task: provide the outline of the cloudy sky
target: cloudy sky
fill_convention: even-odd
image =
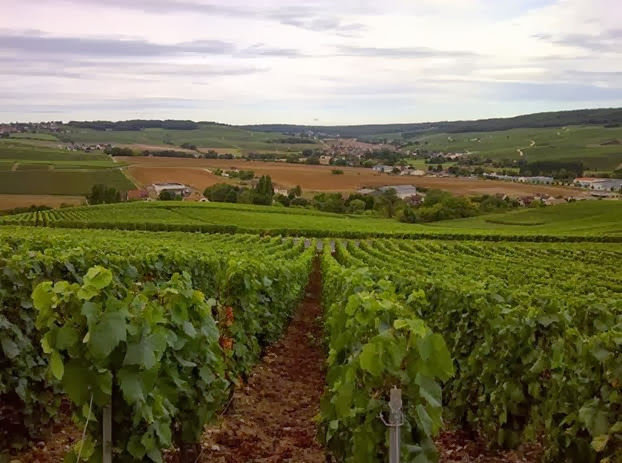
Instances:
[[[178,118],[236,123],[289,123],[330,124],[400,122],[484,118],[550,110],[622,106],[622,9],[618,0],[51,0],[0,0],[0,121],[80,119]]]

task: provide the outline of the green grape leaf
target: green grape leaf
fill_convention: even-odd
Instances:
[[[126,333],[127,329],[126,316],[125,312],[105,312],[102,316],[99,322],[92,328],[88,342],[89,349],[95,358],[104,358],[110,354],[117,346],[121,342],[126,340]]]
[[[363,348],[359,356],[360,367],[374,376],[379,376],[384,370],[384,366],[382,360],[382,349],[380,345],[376,343],[368,343]]]
[[[608,434],[604,434],[596,437],[592,440],[591,445],[593,449],[597,452],[602,452],[605,448],[608,442],[610,437]]]
[[[66,324],[59,328],[56,337],[56,348],[60,350],[65,350],[69,348],[78,343],[79,335],[77,331],[70,324]]]
[[[62,384],[64,390],[72,401],[78,405],[82,405],[88,402],[90,395],[89,389],[90,385],[88,378],[90,378],[92,373],[89,369],[83,366],[75,360],[70,360],[65,366],[65,374],[63,375]]]
[[[99,266],[95,266],[90,268],[87,273],[84,277],[84,286],[90,286],[100,290],[108,286],[112,281],[112,272],[104,267]]]
[[[64,373],[64,365],[61,357],[58,351],[56,350],[52,352],[50,360],[50,368],[53,375],[57,380],[62,380]]]
[[[132,343],[128,344],[126,355],[124,361],[124,365],[137,365],[146,369],[150,369],[155,365],[156,359],[155,353],[164,349],[166,345],[166,337],[157,334],[153,334],[146,338],[143,338],[139,343]]]
[[[418,373],[415,379],[415,384],[419,385],[419,390],[420,394],[431,406],[436,407],[442,407],[442,389],[440,385],[433,379]]]
[[[52,286],[52,282],[43,282],[36,286],[37,287],[33,290],[32,297],[33,303],[36,309],[40,311],[48,310],[52,307],[53,303],[53,298],[54,296],[51,290]]]
[[[118,374],[118,379],[120,388],[127,403],[132,404],[144,400],[143,384],[141,378],[141,373],[128,369],[121,369]]]
[[[0,339],[0,343],[4,352],[8,359],[13,360],[19,353],[19,349],[16,343],[12,340],[6,336],[2,336]]]

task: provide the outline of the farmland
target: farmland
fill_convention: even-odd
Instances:
[[[196,461],[193,445],[202,442],[207,462],[225,454],[249,457],[246,438],[258,444],[252,455],[304,455],[320,463],[326,450],[339,461],[375,462],[387,459],[386,428],[375,425],[393,384],[402,388],[407,425],[402,442],[429,461],[449,450],[434,437],[443,426],[440,415],[489,441],[492,447],[511,448],[541,436],[547,454],[577,463],[597,457],[620,458],[618,417],[622,411],[615,392],[620,380],[620,275],[618,271],[622,245],[594,243],[488,243],[463,241],[382,239],[336,242],[334,256],[326,245],[313,272],[314,242],[305,251],[305,241],[245,235],[101,230],[70,230],[16,227],[0,229],[1,288],[5,297],[0,316],[0,336],[6,357],[0,383],[9,390],[25,380],[18,397],[29,406],[20,410],[16,402],[3,409],[22,414],[22,439],[56,416],[60,397],[69,401],[80,430],[91,414],[84,442],[78,433],[77,445],[57,446],[66,437],[38,435],[58,462],[65,453],[87,448],[87,455],[101,454],[101,418],[116,389],[114,424],[115,448],[130,461],[159,461],[164,450],[181,449],[180,458]],[[318,416],[319,445],[282,436],[289,447],[264,448],[272,438],[254,427],[276,432],[281,426],[307,433],[314,413]],[[319,310],[319,291],[324,302],[323,323],[327,346],[323,355],[315,339],[303,334],[313,325],[299,316]],[[240,376],[250,374],[249,386],[234,393],[234,411],[215,424]],[[313,282],[283,341],[277,343],[297,308],[310,274]],[[11,455],[28,462],[38,450],[12,451]],[[219,444],[232,429],[241,429],[227,447]],[[297,364],[314,355],[304,374]],[[326,355],[327,374],[324,379],[319,356]],[[184,438],[172,431],[183,424],[188,431]],[[10,436],[3,448],[17,443],[17,436]],[[283,393],[269,394],[256,383]],[[329,215],[310,213],[315,222]],[[210,433],[201,433],[206,423],[213,423]],[[184,377],[172,391],[165,386]],[[282,215],[294,217],[301,214],[290,210]],[[536,463],[540,457],[520,460]],[[263,348],[269,353],[260,361]],[[64,436],[75,434],[67,427]]]
[[[544,208],[527,209],[509,212],[505,214],[490,215],[432,223],[429,227],[450,228],[457,230],[470,230],[487,231],[497,233],[523,232],[532,233],[568,233],[571,229],[573,232],[586,233],[595,232],[622,235],[622,201],[585,201]]]
[[[69,170],[37,170],[0,171],[0,194],[51,195],[84,195],[90,191],[94,184],[105,184],[121,191],[127,191],[135,187],[119,169],[111,170],[100,169],[93,171]]]
[[[280,134],[269,134],[261,132],[253,132],[237,127],[205,124],[194,130],[171,130],[155,128],[150,128],[139,131],[101,131],[89,129],[70,127],[70,133],[65,135],[76,143],[109,143],[127,145],[147,145],[153,148],[166,149],[186,143],[196,145],[199,150],[218,149],[230,152],[253,151],[285,152],[289,151],[298,152],[307,148],[318,148],[316,144],[295,144],[269,143],[270,141],[285,138]]]
[[[278,234],[298,236],[369,237],[375,236],[460,238],[469,239],[543,240],[568,239],[622,240],[622,201],[587,201],[538,209],[529,209],[502,214],[488,215],[473,218],[437,222],[429,224],[407,224],[387,219],[358,215],[336,214],[305,209],[249,205],[245,204],[168,202],[117,204],[47,211],[9,216],[0,219],[0,224],[45,225],[55,227],[100,228],[151,230],[177,230],[207,232],[239,232]]]
[[[253,170],[256,175],[270,175],[275,184],[286,189],[300,185],[304,191],[331,192],[352,192],[364,187],[410,184],[420,187],[443,189],[459,195],[468,195],[504,193],[515,196],[539,193],[546,193],[554,196],[561,195],[577,195],[581,191],[576,189],[551,186],[524,184],[464,178],[406,177],[375,173],[372,169],[360,168],[343,168],[344,175],[332,175],[332,167],[282,163],[235,160],[185,159],[154,157],[147,158],[121,157],[121,161],[130,165],[129,169],[132,176],[147,184],[163,180],[166,175],[168,180],[189,184],[201,190],[217,181],[223,181],[204,170],[229,169],[234,167]],[[158,172],[155,168],[163,169]]]
[[[36,204],[36,200],[41,199],[35,195],[69,195],[76,196],[83,195],[89,192],[94,184],[106,184],[122,191],[133,190],[134,186],[120,170],[123,164],[115,162],[108,156],[102,153],[94,153],[76,152],[19,142],[3,140],[0,143],[0,194],[11,194],[34,195],[29,205]],[[9,207],[5,204],[0,203],[0,207],[4,209]]]
[[[78,196],[46,195],[32,195],[10,194],[0,194],[0,210],[10,209],[24,207],[29,207],[33,205],[53,207],[59,207],[63,204],[77,206],[84,204],[84,196]]]
[[[572,126],[541,129],[518,129],[490,132],[472,132],[455,134],[443,133],[426,136],[422,135],[415,138],[417,145],[411,145],[405,149],[419,148],[445,152],[471,152],[490,159],[525,159],[530,162],[537,161],[582,161],[589,170],[614,170],[622,163],[622,128],[605,128],[601,126]],[[519,149],[524,154],[520,157]]]

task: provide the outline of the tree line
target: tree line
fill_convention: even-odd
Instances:
[[[622,108],[605,108],[601,109],[591,109],[538,113],[506,118],[496,118],[468,121],[449,121],[403,124],[379,124],[344,126],[309,126],[285,124],[251,125],[241,126],[246,129],[265,132],[298,133],[310,131],[328,135],[354,138],[387,134],[393,134],[397,137],[411,137],[419,136],[422,132],[431,133],[454,133],[499,131],[520,128],[541,128],[558,127],[574,125],[603,125],[607,127],[618,127],[622,122]]]
[[[129,120],[116,122],[110,121],[71,121],[66,124],[69,126],[78,128],[91,129],[101,131],[109,130],[118,131],[138,131],[149,128],[156,128],[176,130],[194,130],[200,127],[198,123],[188,120]]]

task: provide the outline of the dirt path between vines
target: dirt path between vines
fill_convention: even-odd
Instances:
[[[227,414],[219,426],[206,431],[202,445],[201,463],[269,463],[286,462],[325,463],[325,453],[316,439],[316,426],[313,418],[319,411],[319,404],[325,381],[324,361],[325,355],[321,346],[322,332],[321,305],[321,276],[317,261],[303,300],[283,339],[268,349],[260,364],[255,367],[247,385],[237,390]]]

